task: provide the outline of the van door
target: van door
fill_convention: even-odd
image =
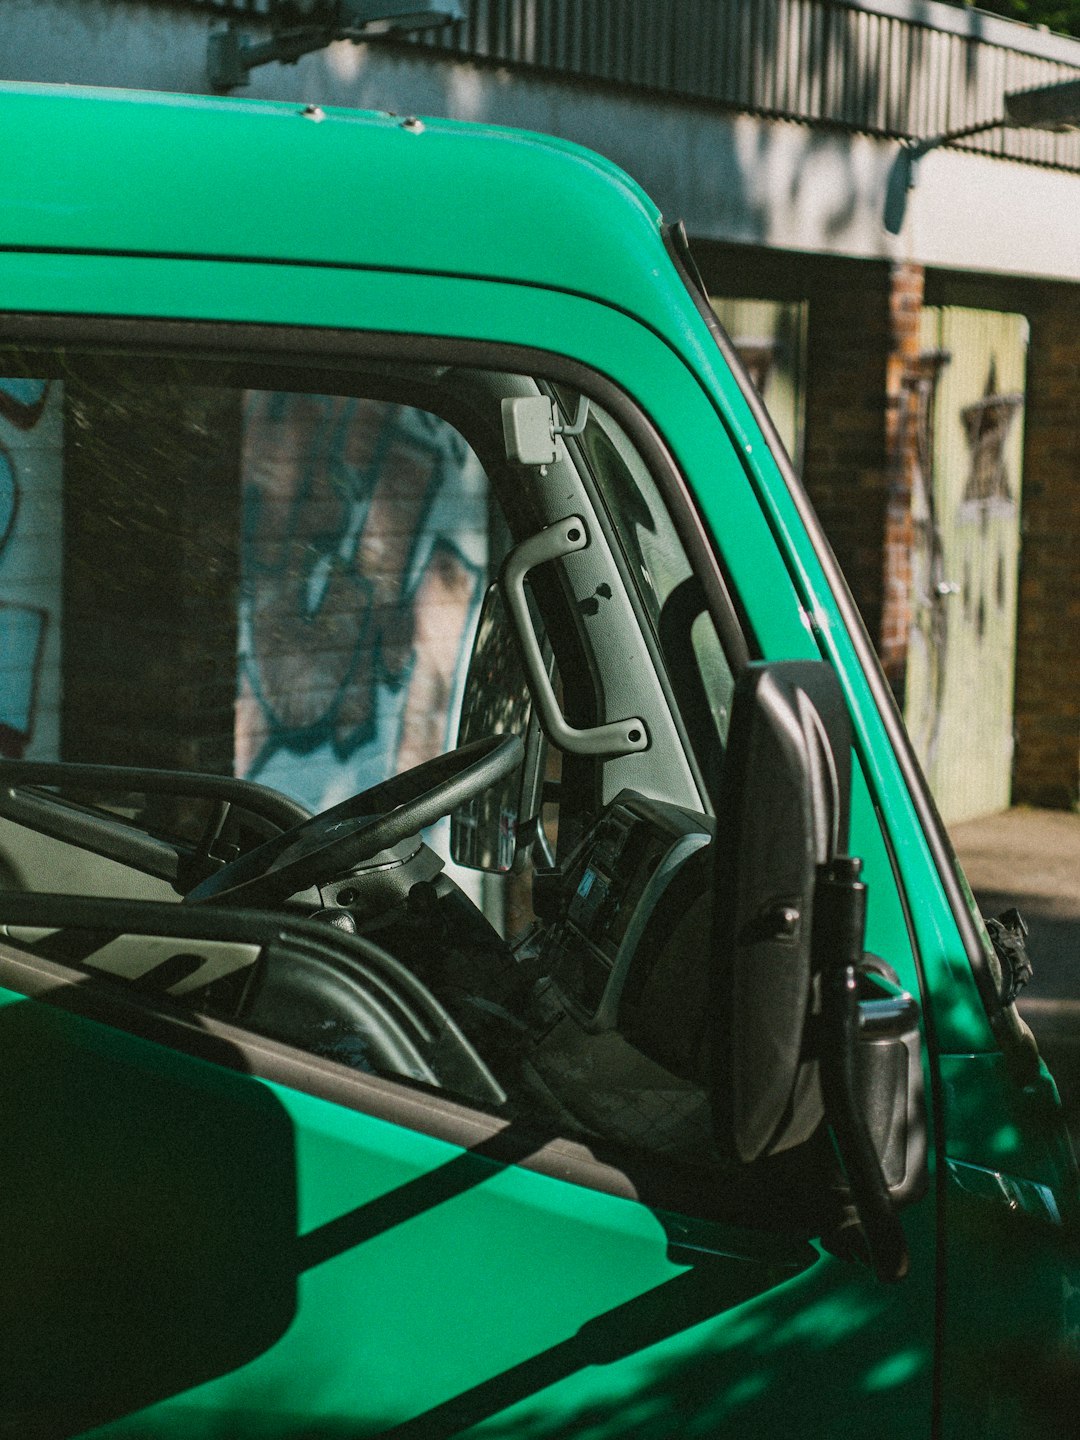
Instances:
[[[884,1436],[930,1432],[935,1270],[932,1197],[905,1211],[912,1278],[886,1288],[837,1239],[847,1213],[823,1127],[734,1169],[714,1145],[708,1075],[676,1041],[709,1002],[711,862],[734,678],[747,661],[812,653],[801,608],[713,407],[694,387],[652,417],[596,370],[484,346],[360,334],[279,333],[137,326],[101,344],[93,322],[65,322],[63,339],[10,337],[0,369],[53,385],[65,436],[64,505],[81,523],[62,529],[62,761],[152,764],[211,772],[227,758],[333,816],[312,829],[241,824],[190,786],[162,805],[87,771],[4,777],[59,814],[60,842],[96,855],[118,825],[131,832],[126,868],[141,875],[163,845],[175,856],[172,904],[116,895],[55,898],[48,872],[3,895],[5,1082],[19,1161],[4,1192],[9,1234],[27,1236],[5,1328],[28,1334],[2,1419],[8,1433],[144,1435],[454,1434],[480,1423],[515,1434],[668,1434],[729,1423],[758,1434],[820,1428],[861,1387],[860,1425]],[[426,771],[414,792],[384,787],[453,751],[475,610],[488,580],[522,596],[514,644],[550,644],[547,734],[558,759],[540,766],[549,858],[525,824],[515,834],[514,868],[465,894],[437,832],[371,841],[371,823],[414,804],[417,830],[459,803]],[[918,988],[882,832],[856,759],[850,824],[875,896],[869,940]],[[705,456],[727,498],[722,561],[687,496],[687,472]],[[542,464],[508,445],[504,403],[545,403],[554,454]],[[309,936],[248,931],[264,908],[344,936],[329,956]],[[572,961],[596,952],[621,978],[602,1014]],[[484,544],[463,538],[455,495],[473,495]],[[63,1302],[27,1323],[41,1285]],[[68,1363],[82,1330],[104,1339]],[[660,392],[671,354],[653,340]],[[10,835],[12,871],[25,874],[17,830]],[[626,1022],[634,998],[651,1038]]]

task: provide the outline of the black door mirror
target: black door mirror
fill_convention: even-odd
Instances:
[[[851,780],[852,731],[836,675],[824,661],[748,665],[737,682],[719,803],[712,995],[712,1100],[716,1141],[727,1161],[745,1165],[808,1141],[824,1120],[830,1127],[860,1220],[868,1258],[881,1278],[897,1279],[907,1271],[907,1250],[894,1206],[920,1194],[925,1181],[925,1140],[917,1004],[864,955],[866,889],[861,880],[861,862],[847,854]]]
[[[850,772],[850,726],[834,675],[823,662],[748,665],[737,683],[718,808],[714,991],[714,1105],[717,1141],[726,1157],[744,1164],[807,1140],[824,1116],[817,1062],[803,1053],[807,1021],[816,1002],[812,961],[814,891],[818,871],[846,842]]]

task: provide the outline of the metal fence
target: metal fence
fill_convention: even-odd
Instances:
[[[1080,77],[1080,42],[934,0],[467,0],[464,21],[399,42],[495,63],[699,101],[741,111],[829,125],[888,137],[936,135],[1000,117],[1004,92]],[[1080,169],[1080,135],[1001,129],[961,142],[965,147],[1066,169]],[[269,0],[185,0],[223,15],[265,15]]]

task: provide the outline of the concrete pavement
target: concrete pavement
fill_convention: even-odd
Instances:
[[[1016,807],[1002,813],[950,827],[951,836],[975,893],[993,896],[1012,896],[1016,904],[1029,900],[1032,910],[1047,917],[1080,922],[1080,813]]]
[[[1080,814],[1016,807],[1000,814],[950,827],[950,834],[969,881],[985,915],[995,915],[1012,904],[1018,906],[1029,926],[1029,945],[1036,973],[1026,995],[1026,1000],[1058,998],[1080,1002]]]

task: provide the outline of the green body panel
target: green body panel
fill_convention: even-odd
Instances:
[[[196,1439],[228,1433],[270,1437],[371,1434],[415,1419],[403,1434],[434,1437],[481,1425],[485,1434],[578,1435],[708,1434],[729,1420],[745,1435],[775,1435],[785,1422],[810,1435],[856,1391],[865,1430],[888,1438],[928,1434],[934,1272],[930,1206],[917,1207],[908,1224],[916,1268],[909,1283],[889,1288],[803,1243],[655,1213],[639,1205],[484,1158],[311,1097],[231,1072],[4,993],[0,1000],[0,1070],[6,1094],[22,1099],[20,1123],[5,1138],[23,1183],[2,1191],[0,1214],[27,1239],[5,1305],[22,1343],[7,1346],[8,1386],[24,1375],[60,1405],[97,1366],[114,1364],[113,1414],[91,1414],[101,1435]],[[162,1281],[137,1306],[106,1284],[118,1246],[149,1260]],[[40,1358],[83,1350],[86,1368],[62,1379]],[[84,1220],[56,1234],[54,1198]]]
[[[948,1299],[942,1336],[943,1434],[948,1437],[1038,1435],[1067,1436],[1075,1431],[1075,1341],[1080,1325],[1080,1272],[1075,1247],[1076,1188],[1066,1180],[1073,1157],[1061,1124],[1056,1086],[1044,1070],[1028,1086],[1017,1085],[1000,1055],[943,1056],[941,1066],[948,1157],[942,1218],[948,1235],[945,1281]],[[1064,1201],[1066,1208],[1059,1221],[1055,1209]]]
[[[413,128],[392,116],[330,110],[313,122],[297,105],[74,91],[8,85],[0,91],[0,114],[18,159],[6,173],[0,198],[0,245],[143,254],[208,255],[440,274],[478,275],[587,294],[632,311],[659,328],[671,322],[679,281],[665,259],[656,207],[615,166],[584,149],[544,137],[429,119]]]
[[[1058,1096],[1055,1084],[1043,1068],[1038,1078],[1019,1087],[1001,1053],[941,1057],[942,1088],[946,1104],[945,1145],[948,1156],[956,1161],[983,1165],[997,1170],[1038,1180],[1041,1172],[1061,1166],[1064,1137],[1058,1122]]]
[[[98,1433],[132,1437],[366,1435],[395,1424],[419,1440],[477,1427],[494,1436],[834,1435],[839,1423],[884,1438],[930,1435],[942,1251],[948,1251],[949,1356],[965,1356],[978,1344],[980,1224],[1007,1226],[994,1253],[1005,1253],[1014,1218],[937,1170],[939,1186],[903,1212],[913,1270],[893,1288],[806,1245],[665,1215],[340,1108],[5,995],[0,1014],[0,1092],[26,1096],[13,1148],[25,1158],[25,1183],[6,1189],[10,1233],[29,1230],[31,1262],[51,1245],[48,1198],[62,1180],[86,1196],[87,1229],[64,1242],[107,1271],[94,1215],[115,1243],[142,1245],[179,1295],[172,1320],[164,1293],[124,1320],[58,1295],[15,1356],[47,1394],[47,1358],[117,1324],[132,1354],[159,1344],[167,1366],[133,1365]],[[293,106],[9,89],[0,93],[10,152],[0,193],[0,311],[269,324],[462,338],[542,349],[589,365],[632,396],[672,451],[766,658],[830,658],[841,677],[858,738],[851,849],[864,857],[871,895],[867,943],[921,999],[943,1063],[923,1057],[943,1131],[941,1157],[1042,1183],[1071,1208],[1076,1177],[1049,1081],[1027,1095],[1004,1068],[929,847],[873,697],[797,504],[717,346],[665,254],[658,212],[613,166],[570,145],[451,124],[339,113],[309,119]],[[1003,1327],[1062,1292],[1066,1270],[1048,1223],[1025,1220]],[[222,1280],[201,1311],[183,1275],[207,1273],[211,1257]],[[148,1101],[122,1128],[99,1098],[131,1093]],[[964,1385],[943,1401],[947,1428],[962,1435]],[[17,1299],[29,1310],[40,1267],[22,1261]],[[153,1133],[151,1099],[168,1091],[172,1125]],[[139,1215],[127,1196],[169,1206]],[[89,1345],[87,1365],[104,1364],[103,1341]],[[201,1155],[188,1171],[168,1157]],[[43,1157],[38,1127],[54,1138]]]

